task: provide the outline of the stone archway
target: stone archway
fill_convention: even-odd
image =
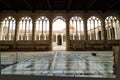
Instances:
[[[52,36],[53,34],[52,40],[53,38],[52,43],[52,50],[66,50],[66,40],[63,41],[63,34],[66,38],[66,20],[61,16],[57,16],[57,17],[53,19],[52,30]]]

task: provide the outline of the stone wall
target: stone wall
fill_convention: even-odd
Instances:
[[[0,50],[3,51],[26,51],[24,50],[29,51],[46,51],[50,50],[50,45],[48,40],[32,41],[26,40],[28,41],[24,40],[26,41],[22,40],[24,41],[15,41],[17,42],[11,41],[0,41]]]
[[[70,40],[70,43],[67,44],[70,45],[66,47],[69,48],[70,51],[112,51],[112,47],[114,46],[118,46],[120,41],[120,40],[108,40],[110,41],[106,40],[108,41],[100,40]],[[44,51],[42,50],[46,51],[51,50],[51,44],[49,40],[38,40],[32,41],[28,40],[24,40],[22,41],[15,41],[17,42],[11,41],[0,41],[0,50],[5,51],[11,51],[16,50],[14,51],[18,50],[17,51],[21,50],[19,51],[23,50],[24,52],[24,50],[33,51],[39,50],[40,51]]]
[[[70,44],[70,50],[77,51],[93,51],[91,50],[96,51],[102,51],[100,50],[105,51],[112,51],[112,46],[115,46],[119,45],[120,40],[71,40],[69,46]]]

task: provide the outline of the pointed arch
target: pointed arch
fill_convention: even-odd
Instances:
[[[14,40],[15,30],[16,23],[15,25],[16,21],[15,18],[11,16],[9,16],[5,18],[2,23],[2,28],[1,32],[2,36],[2,40]]]
[[[99,18],[95,16],[90,16],[92,17],[88,18],[87,22],[87,26],[88,32],[89,40],[99,40],[101,36],[101,34],[99,33],[101,30],[101,22]],[[98,34],[99,34],[99,35],[98,36]]]
[[[78,40],[83,40],[82,36],[84,36],[84,32],[83,19],[81,17],[77,16],[73,16],[72,18],[71,16],[69,29],[70,31],[70,36],[71,36],[70,40],[75,40],[73,39]]]
[[[27,17],[22,17],[20,20],[19,34],[19,40],[32,40],[32,21],[31,17],[25,16]]]
[[[105,26],[107,33],[107,39],[109,40],[120,39],[120,34],[119,36],[120,30],[120,22],[117,17],[113,16],[108,16],[107,18],[106,16],[105,22]]]
[[[38,18],[36,22],[36,40],[49,40],[49,20],[46,16],[42,16]]]

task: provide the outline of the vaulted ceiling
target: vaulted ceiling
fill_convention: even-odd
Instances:
[[[49,11],[56,10],[64,10],[68,11],[73,10],[98,10],[104,11],[109,10],[120,10],[120,0],[0,0],[0,11],[9,10],[17,11],[22,10],[30,10],[34,11],[39,10],[51,10]]]

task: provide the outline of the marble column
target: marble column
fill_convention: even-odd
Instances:
[[[19,30],[20,32],[19,28],[20,24],[19,19],[16,19],[16,25],[15,29],[14,42],[16,42],[19,38]]]
[[[117,20],[115,20],[115,39],[118,39],[118,29]]]
[[[120,20],[119,18],[118,26],[119,30],[118,28],[118,38],[120,41]]]
[[[92,30],[91,25],[92,27],[91,23],[92,23],[90,19],[89,22],[90,29],[88,30],[89,38],[88,40],[92,40]]]
[[[111,18],[111,39],[114,40],[115,36],[114,30],[112,29],[114,29],[113,24],[113,20]]]
[[[82,24],[81,20],[79,20],[79,30],[80,28],[79,34],[80,32],[79,36],[79,40],[82,40],[81,36],[82,32],[82,28],[81,24]]]
[[[101,23],[102,21],[101,26],[102,31],[101,32],[102,34],[101,39],[103,40],[107,40],[107,32],[105,30],[105,21],[106,20],[102,19]]]
[[[3,24],[1,20],[0,22],[0,40],[2,40],[3,28]]]
[[[58,39],[57,41],[58,34],[55,34],[56,38],[56,44],[54,45],[58,46],[57,45],[58,41],[57,43]]]
[[[76,26],[76,31],[75,40],[78,40],[78,31],[77,24],[77,20],[75,20]]]
[[[93,23],[94,33],[94,39],[92,40],[96,40],[96,34],[95,23],[95,19],[93,19]]]
[[[62,42],[62,46],[63,44],[63,34],[61,34]]]
[[[32,28],[32,41],[34,41],[36,37],[36,30],[35,32],[36,28],[36,24],[35,19],[33,19],[32,24],[33,25]]]
[[[45,20],[41,20],[42,22],[42,31],[41,36],[41,40],[44,40],[44,36],[43,29],[44,25],[43,21]]]
[[[66,50],[70,50],[70,39],[69,26],[69,19],[66,19]]]
[[[73,35],[73,39],[71,40],[75,40],[75,32]]]
[[[111,28],[110,26],[109,31],[110,40],[112,40]]]
[[[24,40],[28,39],[27,38],[27,34],[26,36],[27,32],[27,19],[25,19],[25,31],[24,38],[25,36]]]
[[[49,24],[49,50],[52,50],[52,19],[50,19]]]
[[[88,40],[88,36],[87,25],[87,19],[85,17],[84,22],[84,34],[85,38],[83,39]]]

